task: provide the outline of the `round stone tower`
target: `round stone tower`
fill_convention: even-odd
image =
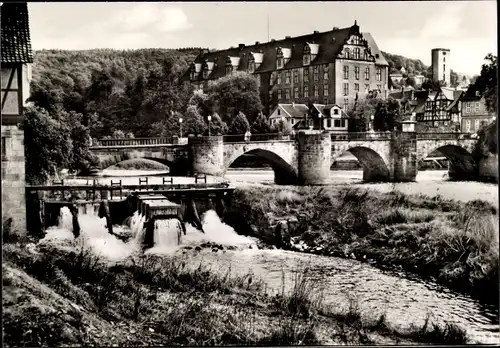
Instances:
[[[193,173],[201,173],[218,176],[223,174],[224,161],[223,140],[223,136],[213,136],[211,137],[189,137],[188,140],[189,155],[191,160]]]
[[[331,135],[327,132],[319,134],[307,134],[304,132],[300,132],[298,136],[298,174],[300,183],[304,185],[312,185],[325,184],[329,182],[330,175],[331,155]]]

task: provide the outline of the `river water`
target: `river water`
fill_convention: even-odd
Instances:
[[[481,343],[499,344],[500,340],[498,320],[498,308],[483,304],[467,296],[452,291],[431,281],[424,281],[415,276],[380,270],[367,264],[354,260],[320,256],[281,250],[258,250],[254,239],[238,235],[232,228],[222,223],[214,211],[208,211],[202,218],[205,235],[188,224],[186,236],[182,236],[181,246],[176,243],[177,230],[175,222],[158,226],[155,232],[155,240],[159,242],[148,253],[184,255],[192,266],[198,265],[200,261],[211,265],[214,271],[225,271],[230,267],[233,273],[252,272],[258,278],[262,279],[268,292],[280,291],[284,278],[286,287],[290,285],[293,274],[304,267],[309,269],[309,276],[318,280],[318,292],[323,295],[325,304],[340,309],[348,307],[350,298],[356,300],[363,315],[374,319],[383,313],[392,325],[403,327],[423,324],[427,316],[436,323],[452,322],[466,329],[472,340]],[[421,172],[415,183],[397,184],[365,184],[361,183],[362,171],[337,171],[332,173],[332,185],[350,184],[382,191],[396,189],[406,193],[422,193],[432,196],[439,194],[446,198],[462,200],[481,199],[486,200],[498,206],[498,190],[496,185],[468,182],[450,182],[442,180],[447,171]],[[144,232],[140,227],[142,221],[140,216],[134,214],[130,226],[115,226],[115,232],[132,230],[136,237],[126,244],[107,233],[104,221],[91,212],[79,216],[82,232],[82,238],[97,251],[112,261],[119,261],[135,253],[139,253],[138,242]],[[233,170],[225,177],[236,185],[250,182],[257,183],[273,182],[273,172],[260,170],[250,171]],[[59,242],[73,238],[71,231],[71,215],[63,208],[60,225],[49,229],[44,242]],[[214,251],[206,249],[200,251],[186,250],[180,247],[198,245],[204,241],[211,241],[219,244],[236,246],[237,250]],[[137,177],[147,173],[127,172],[136,176],[119,177],[125,182],[136,183]],[[120,172],[108,171],[108,175],[119,176]],[[162,178],[150,177],[150,181]]]

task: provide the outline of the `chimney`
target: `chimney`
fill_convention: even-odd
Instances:
[[[314,34],[319,34],[319,31],[316,31],[315,29]]]
[[[337,27],[333,27],[333,30],[339,30],[339,28]]]
[[[290,39],[292,37],[290,36],[285,36],[285,39]]]
[[[245,46],[245,44],[241,44],[241,42],[238,46],[239,49],[243,49]]]
[[[272,40],[269,42],[273,43],[277,40],[273,39],[270,39]]]
[[[260,45],[260,43],[261,42],[257,41],[255,43],[256,46]]]

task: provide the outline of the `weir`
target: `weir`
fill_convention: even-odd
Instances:
[[[194,227],[204,233],[200,216],[215,206],[218,214],[222,220],[225,209],[230,203],[234,187],[229,187],[228,183],[215,183],[217,184],[165,185],[141,185],[141,191],[137,189],[136,185],[122,185],[115,187],[101,185],[83,186],[64,185],[38,186],[27,186],[26,193],[28,199],[27,210],[30,233],[43,237],[47,228],[58,225],[62,207],[67,207],[72,216],[72,230],[76,239],[82,230],[77,216],[87,214],[96,215],[100,218],[105,218],[108,233],[118,237],[113,229],[113,225],[125,225],[128,220],[131,228],[139,231],[145,228],[144,241],[145,247],[151,247],[159,226],[166,225],[160,221],[175,221],[180,227],[178,240],[181,233],[186,234],[186,222],[192,223]],[[120,199],[109,199],[108,190],[122,189],[126,196]],[[85,196],[90,187],[93,192],[100,192],[101,199],[96,200],[76,199]],[[55,197],[52,193],[63,189],[70,194],[65,197]],[[133,221],[137,226],[133,227],[131,221],[135,215],[140,216]]]

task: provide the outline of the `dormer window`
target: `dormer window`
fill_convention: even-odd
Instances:
[[[282,69],[283,67],[283,58],[277,58],[277,69]]]
[[[346,59],[350,59],[350,50],[349,48],[345,48],[345,57]]]
[[[304,46],[303,55],[303,64],[305,65],[309,65],[311,61],[311,50],[309,44],[307,44]]]

